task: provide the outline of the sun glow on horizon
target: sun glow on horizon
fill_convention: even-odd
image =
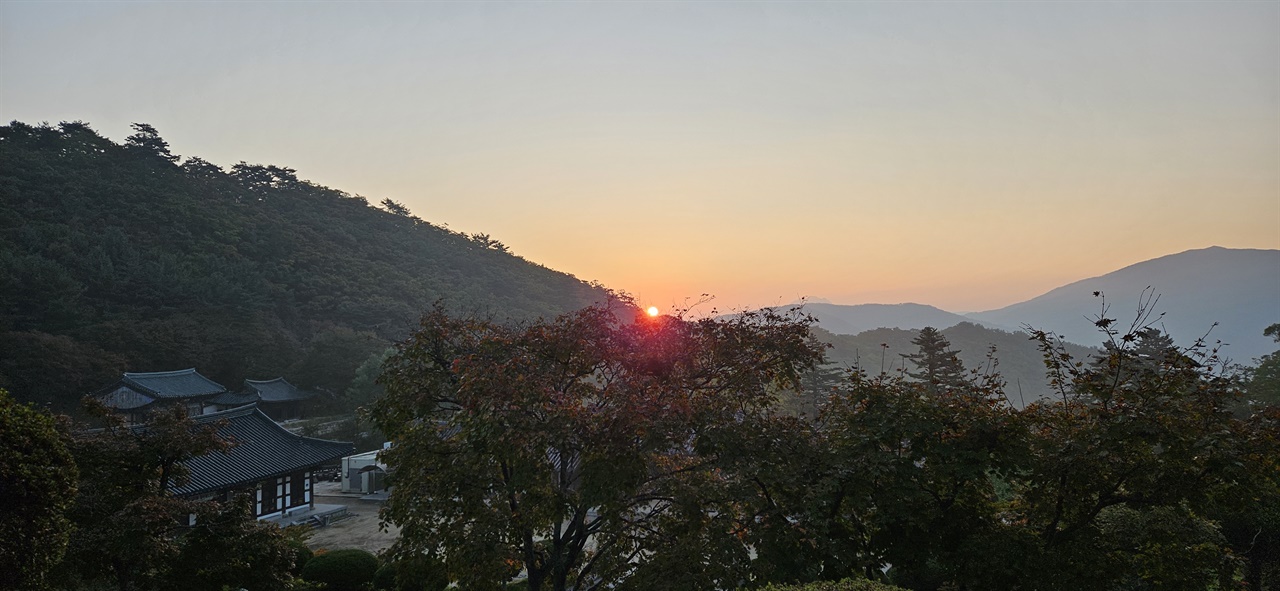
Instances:
[[[650,317],[655,317],[659,315],[660,311],[656,306],[650,306],[646,311]]]

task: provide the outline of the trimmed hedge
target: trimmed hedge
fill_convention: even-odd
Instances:
[[[314,555],[303,567],[301,577],[306,581],[326,584],[325,591],[362,591],[373,580],[379,564],[376,556],[364,550],[356,549],[342,549]]]
[[[449,587],[449,580],[443,569],[443,565],[433,559],[419,558],[412,558],[394,562],[387,562],[375,574],[372,587],[378,591],[443,591]]]
[[[802,584],[771,584],[765,587],[760,591],[908,591],[903,588],[866,579],[846,579],[839,581],[825,581]]]

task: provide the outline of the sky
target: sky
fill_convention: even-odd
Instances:
[[[994,309],[1150,258],[1208,246],[1280,249],[1280,2],[907,2],[387,2],[20,2],[0,1],[0,120],[32,123],[83,120],[114,141],[123,142],[132,121],[153,124],[177,154],[200,157],[226,167],[241,161],[295,167],[299,177],[377,201],[391,197],[424,219],[465,233],[486,232],[529,260],[632,294],[643,304],[676,309],[710,294],[719,310],[789,303],[801,297],[844,304],[918,302],[958,312]]]

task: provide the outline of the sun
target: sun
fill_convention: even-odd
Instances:
[[[659,309],[655,306],[650,306],[647,310],[647,314],[651,317],[656,317],[660,313]]]

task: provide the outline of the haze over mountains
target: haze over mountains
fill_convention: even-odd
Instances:
[[[932,306],[913,303],[891,305],[879,304],[845,305],[818,303],[804,305],[806,311],[816,316],[821,327],[835,334],[855,335],[876,328],[919,329],[929,325],[943,330],[966,321],[1006,332],[1026,326],[1054,332],[1072,342],[1093,347],[1102,340],[1092,322],[1106,308],[1106,316],[1128,327],[1145,301],[1154,312],[1150,320],[1171,335],[1180,346],[1189,346],[1208,332],[1208,343],[1224,342],[1223,355],[1244,364],[1275,349],[1273,341],[1261,333],[1269,325],[1280,321],[1280,250],[1209,248],[1181,252],[1135,264],[1101,276],[1077,281],[1027,301],[994,310],[965,314],[950,313]]]
[[[1091,295],[1096,291],[1104,293],[1108,316],[1126,324],[1134,318],[1146,292],[1159,296],[1153,307],[1155,312],[1165,314],[1156,321],[1179,345],[1188,346],[1207,333],[1210,345],[1218,340],[1227,345],[1222,350],[1227,357],[1244,363],[1275,350],[1273,341],[1262,334],[1267,326],[1280,321],[1280,250],[1234,249],[1213,247],[1174,254],[1138,263],[1102,276],[1074,282],[1027,301],[1002,308],[968,315],[972,319],[993,325],[1018,326],[1024,324],[1059,333],[1071,341],[1089,343],[1094,330],[1088,320],[1101,313],[1103,302]]]

